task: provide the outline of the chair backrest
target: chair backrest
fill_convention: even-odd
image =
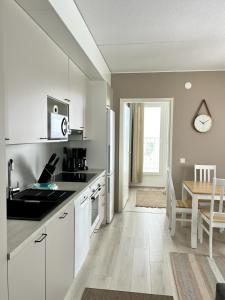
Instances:
[[[220,192],[220,207],[223,207],[223,202],[225,191],[225,179],[215,178],[213,180],[212,191],[212,195],[210,207],[210,214],[211,222],[213,219],[213,215],[215,212],[219,212],[217,211],[219,210],[215,211],[214,206],[215,199],[215,195],[218,195],[217,189],[219,188]]]
[[[175,191],[173,183],[171,170],[168,167],[167,172],[167,190],[168,200],[169,200],[172,207],[175,208],[176,206],[176,198]]]
[[[211,178],[212,180],[215,176],[216,178],[216,165],[194,165],[194,181],[207,182],[211,182]],[[212,173],[212,177],[211,175]]]

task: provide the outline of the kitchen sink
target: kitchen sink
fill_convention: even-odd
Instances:
[[[38,221],[42,219],[56,207],[74,193],[74,191],[61,191],[39,190],[27,189],[17,194],[16,194],[12,200],[7,199],[7,219],[32,220],[36,220]]]
[[[69,197],[71,194],[75,192],[75,191],[54,190],[50,190],[34,189],[27,189],[14,195],[13,199],[16,200],[28,200],[47,201],[62,201]]]
[[[7,215],[8,219],[36,220],[40,220],[44,217],[51,211],[60,203],[56,202],[43,202],[33,201],[35,202],[30,201],[12,200],[8,200],[7,203]]]

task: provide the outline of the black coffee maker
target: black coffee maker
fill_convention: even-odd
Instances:
[[[81,170],[88,170],[87,162],[86,157],[87,149],[85,148],[68,148],[64,147],[64,153],[63,164],[62,168],[64,172],[75,172]]]

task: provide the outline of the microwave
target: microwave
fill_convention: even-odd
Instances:
[[[70,132],[69,125],[68,117],[67,116],[56,113],[50,113],[49,116],[48,136],[49,139],[54,140],[68,140],[68,136]]]

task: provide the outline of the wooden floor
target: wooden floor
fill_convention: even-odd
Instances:
[[[87,259],[82,269],[73,284],[65,299],[68,300],[80,300],[85,287],[109,289],[147,293],[158,294],[173,295],[175,300],[177,296],[170,263],[169,252],[188,252],[206,254],[208,253],[208,238],[205,236],[203,245],[199,245],[198,249],[194,250],[190,249],[190,226],[182,227],[178,225],[175,237],[172,240],[168,231],[168,224],[165,209],[157,209],[135,208],[136,189],[130,189],[130,198],[123,213],[115,215],[112,224],[100,229],[93,237],[91,243],[91,248]],[[214,241],[213,246],[214,254],[225,255],[225,233],[221,234],[216,232],[214,236]]]

